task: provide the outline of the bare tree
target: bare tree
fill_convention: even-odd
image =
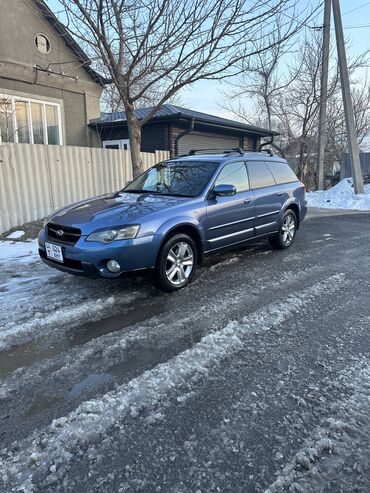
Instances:
[[[341,161],[342,154],[348,150],[345,122],[341,95],[339,94],[331,98],[328,105],[327,124],[328,141],[326,147],[325,153],[326,157],[325,164],[325,171],[327,172],[333,168],[333,164]],[[370,133],[370,86],[366,78],[361,83],[357,82],[356,86],[352,88],[352,97],[357,139],[361,151],[366,151],[369,147],[369,143],[367,138]]]
[[[289,69],[291,82],[283,92],[279,100],[276,115],[285,130],[287,140],[291,147],[292,152],[296,151],[297,168],[298,176],[307,183],[309,187],[314,187],[316,183],[316,157],[318,137],[318,120],[320,105],[320,86],[321,80],[320,73],[322,53],[322,45],[320,36],[316,32],[300,46],[294,62]],[[344,110],[338,108],[338,102],[341,102],[338,65],[334,62],[330,68],[328,84],[328,114],[333,114],[335,106],[337,113]],[[349,72],[353,84],[358,83],[355,78],[357,69],[365,67],[368,63],[368,52],[364,52],[358,56],[349,60]],[[334,136],[343,131],[337,119],[337,126],[332,126],[331,131],[332,135],[328,139],[327,149],[332,145]],[[335,61],[333,53],[331,57]]]
[[[0,125],[1,139],[1,143],[7,143],[14,142],[16,131],[14,124],[14,114],[15,112],[12,100],[12,96],[6,95],[0,95]]]
[[[294,29],[294,19],[292,18],[287,22],[284,16],[279,13],[275,16],[275,29],[267,34],[268,44],[272,47],[268,50],[263,50],[264,40],[256,40],[252,41],[256,55],[252,58],[242,59],[240,63],[240,76],[227,82],[227,89],[222,91],[227,101],[221,105],[241,120],[250,120],[272,131],[272,126],[276,101],[282,92],[291,82],[284,74],[279,73],[278,69],[282,58],[292,49],[292,42],[291,37],[286,35]],[[253,100],[253,108],[247,106],[246,101]]]
[[[108,84],[105,88],[102,94],[101,101],[101,107],[103,111],[109,112],[122,111],[126,111],[121,97],[115,85],[113,84]],[[153,93],[147,95],[140,100],[135,106],[135,109],[148,106],[150,107],[154,106],[157,102],[157,98],[158,96],[156,91],[153,91]],[[182,99],[180,94],[176,93],[166,102],[176,105],[184,106],[183,105]]]
[[[295,9],[297,0],[262,1],[228,0],[148,0],[144,2],[121,0],[60,0],[70,33],[88,48],[91,56],[101,60],[112,79],[126,113],[134,175],[138,175],[142,169],[140,152],[141,128],[163,105],[181,89],[200,80],[223,79],[230,76],[239,61],[247,56],[251,56],[268,49],[272,44],[265,32],[274,30],[273,18],[278,13],[285,14],[294,19],[292,30],[296,30],[299,23]],[[150,112],[139,121],[135,114],[135,108],[149,96],[155,102]],[[258,39],[261,43],[257,51],[253,44]],[[282,40],[274,40],[274,45]]]
[[[315,186],[315,168],[317,145],[318,119],[320,104],[320,75],[322,48],[321,38],[317,32],[313,32],[299,44],[295,52],[291,54],[291,46],[289,42],[279,45],[268,53],[255,58],[255,66],[251,66],[251,70],[246,72],[238,82],[241,89],[239,95],[231,92],[232,102],[228,107],[242,119],[254,124],[262,125],[281,133],[274,146],[283,156],[289,158],[296,169],[298,175],[310,188]],[[328,139],[326,151],[327,168],[331,167],[334,161],[338,161],[342,152],[346,149],[344,122],[339,80],[339,74],[333,51],[330,58],[334,60],[330,68],[328,87]],[[359,82],[356,78],[357,70],[368,65],[368,51],[348,61],[353,88],[354,109],[359,138],[363,141],[369,130],[368,123],[368,85],[366,81]]]

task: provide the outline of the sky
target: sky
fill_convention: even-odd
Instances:
[[[348,48],[349,54],[355,55],[367,49],[370,49],[370,1],[360,0],[341,0],[340,2],[345,36],[351,38],[351,42]],[[218,81],[201,81],[188,88],[181,93],[181,103],[185,106],[198,111],[209,113],[221,116],[232,116],[226,110],[222,108],[224,97],[221,92],[221,83]],[[58,0],[46,0],[46,2],[55,13],[61,9]],[[322,14],[318,16],[316,21],[310,24],[318,25],[322,24]],[[334,32],[333,17],[331,22],[333,34]],[[301,4],[306,4],[305,0],[300,0]],[[314,6],[318,2],[312,2]]]

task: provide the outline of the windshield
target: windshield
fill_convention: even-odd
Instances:
[[[217,168],[219,163],[215,162],[193,161],[167,161],[158,164],[151,168],[125,187],[122,191],[136,193],[144,192],[165,195],[169,195],[189,197],[195,197],[201,194],[204,189]]]

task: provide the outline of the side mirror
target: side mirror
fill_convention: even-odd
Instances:
[[[219,184],[221,185],[216,185],[213,190],[215,196],[232,196],[236,194],[236,188],[234,185],[224,184]]]

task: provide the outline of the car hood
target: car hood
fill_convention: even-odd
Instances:
[[[96,229],[133,223],[141,222],[142,218],[178,205],[190,200],[189,198],[183,197],[177,197],[145,193],[141,194],[135,193],[118,192],[118,193],[104,195],[76,203],[63,208],[51,216],[51,222],[62,225],[77,227],[81,229],[83,233],[87,234]]]

